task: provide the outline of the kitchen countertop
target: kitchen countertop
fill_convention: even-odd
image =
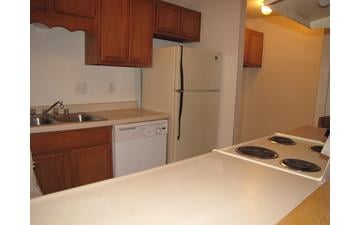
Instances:
[[[297,207],[293,210],[276,225],[304,225],[313,224],[315,225],[330,224],[330,182],[326,182],[314,192],[309,196]],[[283,132],[280,132],[285,134],[307,138],[324,142],[328,139],[324,135],[327,129],[325,128],[320,128],[312,126],[305,126]]]
[[[233,225],[243,224],[250,225],[260,225],[275,224],[320,186],[318,182],[288,173],[276,170],[215,152],[203,155],[130,175],[115,178],[31,199],[31,225],[76,225],[80,224],[93,225],[141,224],[152,225],[216,225],[220,224]]]
[[[88,112],[94,115],[102,117],[108,119],[103,121],[97,121],[77,123],[68,123],[52,125],[46,125],[35,127],[30,127],[30,132],[33,133],[47,132],[69,130],[80,129],[105,126],[110,126],[118,124],[134,123],[139,122],[155,120],[168,119],[170,114],[165,113],[152,111],[144,109],[131,108],[133,109],[129,109],[113,110],[106,111]]]
[[[311,224],[318,225],[326,225],[330,224],[330,182],[326,182],[313,193],[309,196],[298,206],[293,210],[276,225],[307,225]]]

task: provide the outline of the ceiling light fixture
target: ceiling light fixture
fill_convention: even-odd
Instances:
[[[272,10],[269,6],[263,4],[261,7],[261,10],[262,14],[267,15],[271,14]]]

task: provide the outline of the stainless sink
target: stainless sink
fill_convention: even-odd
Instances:
[[[46,118],[40,115],[38,116],[31,116],[30,119],[30,126],[34,126],[49,125],[59,123],[56,121],[52,118],[46,117]]]
[[[30,126],[34,126],[51,125],[59,124],[72,123],[78,123],[96,121],[100,121],[105,120],[107,119],[88,113],[70,113],[66,115],[50,116],[44,117],[43,115],[39,115],[31,116],[30,119]]]
[[[99,121],[105,120],[105,118],[104,118],[87,113],[71,113],[67,115],[63,115],[55,117],[54,119],[59,122],[70,122],[77,123],[82,122]]]

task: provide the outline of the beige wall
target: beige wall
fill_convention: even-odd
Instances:
[[[241,14],[245,14],[246,7],[245,0],[226,0],[222,1],[214,0],[199,0],[195,1],[191,0],[164,0],[170,2],[202,12],[202,16],[201,39],[199,43],[183,44],[186,46],[206,49],[221,52],[223,57],[220,108],[218,147],[230,146],[233,142],[234,112],[235,111],[236,93],[237,76],[239,57],[238,53],[239,43],[239,36],[242,30],[240,22]],[[154,40],[154,47],[174,45],[179,45],[179,43],[170,42],[159,40]]]
[[[62,28],[42,28],[31,24],[30,31],[30,55],[31,66],[30,73],[31,79],[30,84],[31,88],[30,93],[31,101],[31,105],[48,105],[59,99],[64,101],[64,104],[75,104],[105,102],[134,101],[138,100],[140,95],[140,69],[121,67],[93,66],[85,65],[84,54],[85,54],[84,45],[84,32],[79,31],[75,32],[70,32]],[[76,94],[76,85],[79,83],[87,83],[87,94]],[[112,93],[109,92],[109,83],[113,83],[114,88]]]
[[[322,49],[322,53],[320,69],[319,84],[318,92],[317,97],[316,111],[315,113],[314,124],[317,124],[319,117],[326,116],[330,115],[330,33],[329,33],[325,35],[324,36],[323,46]]]
[[[250,28],[264,33],[264,43],[262,68],[244,68],[243,78],[241,119],[240,128],[240,140],[244,141],[253,139],[279,131],[290,129],[308,124],[313,124],[315,113],[320,64],[323,36],[323,30],[318,30],[312,31],[281,16],[272,16],[265,19],[247,19],[246,26]]]

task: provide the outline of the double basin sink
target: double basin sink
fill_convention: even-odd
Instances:
[[[66,115],[59,115],[55,116],[49,115],[43,116],[45,115],[35,115],[30,117],[30,126],[32,127],[36,126],[49,125],[63,124],[70,123],[79,123],[95,121],[100,121],[105,120],[107,119],[88,113],[70,113]]]

